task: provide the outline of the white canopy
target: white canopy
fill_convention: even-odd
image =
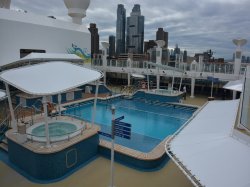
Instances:
[[[232,135],[232,130],[235,123],[239,100],[233,100],[231,101],[217,101],[209,102],[195,118],[175,137],[171,143],[170,148],[172,152],[179,160],[182,164],[195,178],[199,180],[202,185],[209,187],[236,187],[250,186],[250,180],[249,176],[250,170],[250,147],[243,141]]]
[[[100,71],[93,70],[80,66],[65,62],[55,61],[57,62],[50,62],[28,66],[23,67],[15,69],[11,69],[3,72],[0,75],[0,79],[9,84],[29,94],[38,95],[51,95],[61,93],[71,89],[100,79],[103,75]]]
[[[82,62],[83,60],[78,56],[74,54],[69,54],[51,53],[34,53],[34,52],[18,60],[11,63],[7,64],[1,67],[4,69],[5,68],[16,66],[16,65],[25,63],[30,62],[28,63],[35,62],[40,62],[57,61],[61,61],[78,62]]]
[[[230,81],[225,85],[222,87],[225,89],[229,89],[230,90],[242,92],[243,86],[243,79],[240,80]]]

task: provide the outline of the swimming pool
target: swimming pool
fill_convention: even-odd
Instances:
[[[193,113],[197,108],[158,102],[140,99],[139,98],[130,100],[118,98],[112,100],[104,101],[98,100],[97,104],[96,117],[95,123],[101,125],[101,131],[105,132],[110,133],[111,129],[111,121],[112,117],[110,108],[113,104],[116,108],[116,117],[125,116],[124,122],[130,123],[132,126],[131,132],[132,132],[130,140],[124,139],[117,137],[115,138],[115,142],[124,146],[144,152],[149,152],[164,139],[169,135],[173,134],[177,130],[191,117]],[[65,112],[66,114],[73,115],[77,116],[87,121],[91,121],[92,117],[93,103],[89,102],[87,103],[80,103],[77,105],[69,106]],[[104,137],[99,137],[103,139],[108,140],[108,138]]]

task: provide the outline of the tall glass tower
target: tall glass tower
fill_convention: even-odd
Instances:
[[[88,29],[90,31],[91,35],[91,56],[93,59],[94,54],[99,54],[99,39],[98,28],[97,28],[95,23],[90,23],[90,25]]]
[[[126,10],[122,4],[118,4],[117,13],[116,30],[116,54],[118,57],[121,53],[125,53],[125,34],[126,18]]]
[[[139,4],[135,4],[130,15],[131,16],[127,18],[127,32],[126,49],[127,53],[142,54],[143,54],[144,35],[144,16],[141,15],[140,5]]]
[[[115,57],[115,36],[111,35],[109,37],[109,57],[111,58]]]

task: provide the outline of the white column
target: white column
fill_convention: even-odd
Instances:
[[[168,89],[169,91],[172,87],[172,84],[170,83],[168,83]]]
[[[103,64],[102,64],[105,69],[106,69],[107,63],[107,57],[106,52],[103,56],[102,60],[103,62]]]
[[[106,85],[106,71],[103,71],[103,75],[105,75],[103,77],[104,85]]]
[[[103,50],[102,62],[103,60],[103,66],[106,70],[107,62],[107,50],[109,46],[109,43],[105,42],[101,42],[103,48],[102,52]]]
[[[59,116],[61,116],[61,93],[59,93],[58,96],[58,104],[59,108],[58,106],[59,113]]]
[[[156,49],[156,64],[162,64],[162,48],[158,46]]]
[[[175,74],[175,71],[173,70],[172,83],[172,90],[171,88],[172,92],[174,88]]]
[[[131,80],[130,73],[127,74],[128,78],[128,86],[130,86],[131,82]]]
[[[157,89],[160,89],[160,75],[156,75],[157,83]]]
[[[42,100],[44,112],[45,129],[46,141],[46,147],[51,147],[50,142],[49,132],[48,121],[48,117],[47,104],[47,100],[46,96],[43,96],[43,100]]]
[[[194,98],[194,94],[195,82],[195,78],[191,78],[191,93],[190,97],[193,98]]]
[[[239,75],[240,71],[241,64],[241,60],[242,54],[241,56],[242,53],[240,48],[238,48],[235,53],[234,69],[234,73],[235,75]]]
[[[149,91],[150,87],[150,85],[149,76],[147,72],[147,91]]]
[[[211,92],[210,97],[212,98],[213,97],[213,93],[214,81],[212,79],[211,88]],[[214,79],[214,78],[213,77],[213,79]]]
[[[236,99],[237,91],[233,91],[233,100],[235,100]]]
[[[180,93],[181,89],[183,77],[183,75],[182,73],[181,78],[179,88],[178,92],[179,91]]]
[[[94,104],[93,109],[92,124],[91,125],[93,126],[95,122],[96,110],[97,99],[99,86],[99,80],[97,80],[96,83],[96,88],[95,93]]]
[[[11,96],[10,94],[9,87],[7,83],[5,83],[6,91],[6,92],[8,99],[9,106],[11,118],[11,128],[15,130],[17,130],[17,122],[15,118],[14,111],[12,104]]]

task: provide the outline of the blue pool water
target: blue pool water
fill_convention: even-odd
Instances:
[[[77,129],[76,125],[70,123],[62,122],[54,122],[49,124],[49,133],[50,137],[61,136],[69,134],[75,132]],[[45,137],[45,124],[43,124],[37,127],[32,130],[31,134],[38,137]]]
[[[115,140],[116,143],[144,152],[149,152],[165,138],[169,135],[173,134],[177,130],[188,120],[196,109],[197,108],[175,105],[172,104],[154,103],[137,99],[130,100],[122,99],[115,99],[111,101],[98,101],[97,106],[96,116],[95,123],[101,125],[101,131],[105,132],[110,133],[111,129],[111,122],[112,116],[110,108],[113,104],[116,109],[115,117],[125,116],[124,122],[130,123],[132,126],[131,130],[132,132],[131,139],[129,140],[116,137]],[[77,116],[88,121],[92,120],[93,103],[80,103],[79,105],[71,106],[65,111],[66,114],[73,115]],[[108,138],[102,137],[101,138],[108,140]]]

